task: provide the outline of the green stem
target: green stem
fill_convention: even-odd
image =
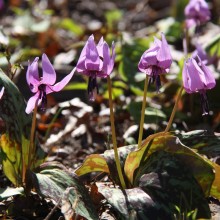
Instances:
[[[110,116],[111,127],[112,133],[112,137],[114,153],[115,156],[116,166],[118,173],[120,182],[123,189],[127,188],[126,187],[125,181],[122,173],[122,169],[120,163],[119,156],[117,148],[116,134],[115,130],[114,119],[113,104],[112,97],[112,93],[111,80],[109,76],[107,78],[108,88],[109,98]]]
[[[138,144],[138,148],[142,147],[141,146],[143,133],[144,120],[145,116],[146,103],[146,99],[148,86],[148,75],[146,75],[144,87],[144,93],[142,105],[141,116],[140,124],[139,133]]]
[[[28,155],[28,163],[27,170],[31,168],[29,167],[31,167],[33,158],[32,158],[34,154],[35,150],[34,138],[35,136],[36,120],[37,111],[38,103],[38,98],[35,103],[34,111],[33,113],[32,124],[31,128],[30,141]]]
[[[183,90],[183,86],[181,86],[181,87],[176,100],[175,103],[174,107],[171,114],[169,121],[166,128],[164,132],[168,132],[170,128],[172,123],[177,109],[178,103],[181,97]]]

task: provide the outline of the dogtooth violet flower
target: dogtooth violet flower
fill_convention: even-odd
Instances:
[[[0,92],[0,99],[1,99],[4,93],[4,89],[5,89],[3,86]]]
[[[206,0],[190,0],[190,1],[185,8],[184,13],[186,17],[186,27],[188,28],[199,25],[206,22],[206,21],[210,20],[210,11],[208,5],[205,1]]]
[[[159,91],[159,89],[161,85],[160,78],[160,74],[164,73],[168,73],[172,62],[172,59],[169,47],[165,37],[163,33],[161,35],[161,40],[160,40],[155,37],[154,42],[154,44],[147,50],[143,53],[139,62],[138,67],[141,72],[145,73],[150,77],[150,81],[148,82],[152,83],[156,82],[157,91]]]
[[[195,93],[199,92],[201,96],[201,103],[202,107],[203,115],[207,115],[209,111],[208,100],[206,94],[206,90],[214,88],[216,84],[215,79],[213,75],[209,69],[201,60],[197,55],[197,59],[191,58],[189,58],[185,61],[182,74],[183,82],[184,89],[185,89],[187,93]]]
[[[41,105],[41,110],[45,110],[47,102],[47,98],[46,95],[53,92],[58,92],[63,89],[66,85],[71,79],[75,71],[75,68],[65,77],[59,82],[55,84],[56,80],[56,73],[53,67],[46,54],[42,54],[42,73],[43,74],[39,75],[38,68],[38,62],[39,58],[37,56],[31,64],[29,63],[27,71],[26,78],[28,84],[31,91],[31,92],[35,94],[28,100],[26,110],[25,110],[28,115],[35,107],[37,101],[37,105]]]
[[[89,77],[88,86],[87,91],[88,89],[88,95],[90,100],[93,101],[94,99],[94,95],[99,92],[98,91],[97,77],[104,78],[105,78],[110,75],[113,69],[114,65],[115,56],[114,43],[112,43],[112,53],[110,56],[110,49],[108,45],[103,39],[103,36],[100,40],[97,45],[95,44],[93,35],[91,35],[88,39],[81,53],[77,64],[76,67],[77,72],[88,76]]]

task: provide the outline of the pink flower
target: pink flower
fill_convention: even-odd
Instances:
[[[205,65],[215,64],[216,61],[218,61],[217,52],[211,56],[207,54],[207,53],[202,47],[200,44],[196,43],[196,49],[192,54],[192,58],[196,59],[197,55]]]
[[[157,89],[158,91],[161,84],[160,83],[160,74],[164,73],[168,73],[172,62],[172,59],[169,47],[165,37],[163,33],[161,35],[161,42],[159,39],[155,38],[153,46],[144,52],[139,62],[138,67],[140,71],[147,74],[150,78],[150,82],[156,82]]]
[[[201,96],[201,102],[203,111],[203,115],[207,115],[209,110],[208,106],[208,102],[206,94],[206,90],[214,88],[216,84],[215,79],[213,75],[209,69],[201,60],[197,55],[198,62],[196,59],[192,58],[187,59],[185,62],[183,70],[183,86],[187,93],[194,93],[199,92]]]
[[[0,99],[1,99],[4,93],[5,88],[3,86],[0,92]]]
[[[53,92],[57,92],[63,89],[66,85],[71,79],[75,71],[75,67],[71,73],[66,76],[63,80],[55,84],[56,78],[56,73],[46,54],[42,54],[42,74],[40,77],[38,70],[38,62],[39,58],[37,56],[35,59],[32,63],[31,65],[29,62],[28,71],[27,69],[26,79],[31,91],[34,95],[28,101],[26,109],[26,113],[28,114],[34,109],[35,105],[37,101],[37,105],[41,104],[41,109],[45,111],[45,106],[47,102],[47,98],[46,95]]]
[[[94,96],[95,90],[98,94],[98,85],[96,79],[96,77],[105,78],[110,75],[113,69],[114,65],[115,56],[114,43],[112,43],[112,55],[110,55],[110,49],[108,45],[103,39],[103,37],[102,37],[97,45],[95,44],[93,35],[91,35],[87,41],[82,51],[77,64],[76,67],[77,72],[89,76],[88,90],[89,98],[90,100],[94,100]]]
[[[186,24],[187,28],[188,28],[202,24],[209,20],[210,20],[210,11],[207,3],[203,0],[190,0],[190,1],[187,6],[186,6],[184,11],[186,18]]]

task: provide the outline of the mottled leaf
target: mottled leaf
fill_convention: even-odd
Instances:
[[[108,166],[104,157],[98,154],[93,154],[86,157],[86,158],[82,165],[74,172],[79,176],[92,172],[104,172],[109,173],[109,171]]]
[[[158,201],[161,204],[167,204],[172,213],[176,213],[176,207],[180,208],[181,213],[188,213],[194,210],[197,210],[197,217],[202,218],[210,218],[210,212],[207,199],[206,199],[201,187],[194,177],[191,169],[187,166],[174,154],[161,150],[151,154],[145,162],[138,167],[141,171],[140,177],[137,183],[143,190],[151,196],[154,201]]]
[[[220,199],[220,166],[217,164],[216,163],[212,163],[213,167],[214,165],[215,173],[215,178],[213,183],[212,186],[210,193],[210,195],[218,199]]]
[[[86,218],[86,219],[93,220],[99,219],[98,218],[96,211],[90,198],[86,188],[74,173],[70,173],[63,165],[57,162],[49,162],[41,165],[39,169],[39,173],[29,173],[33,185],[38,193],[43,196],[51,198],[58,203],[62,201],[70,204],[70,208],[75,210],[72,210],[72,214],[76,213],[77,214]],[[63,208],[63,211],[68,211],[68,210]]]
[[[141,175],[143,175],[141,168],[141,164],[146,162],[149,156],[153,153],[159,151],[164,151],[174,155],[186,166],[190,169],[194,177],[198,182],[203,190],[204,194],[209,197],[210,190],[214,177],[213,166],[208,162],[200,155],[191,149],[183,145],[178,138],[174,136],[168,135],[158,134],[162,136],[155,137],[155,135],[151,136],[154,138],[149,137],[144,141],[140,149],[130,153],[127,158],[124,167],[125,173],[131,184],[136,185]]]
[[[172,215],[169,211],[170,210],[163,208],[166,206],[162,207],[157,201],[152,200],[152,198],[140,188],[135,188],[122,190],[118,188],[111,188],[107,185],[104,183],[97,183],[98,189],[99,191],[106,199],[111,205],[114,210],[116,211],[118,219],[125,220],[140,220],[163,219],[171,219]]]
[[[12,196],[24,194],[24,188],[22,187],[14,188],[9,187],[5,188],[0,188],[0,201]]]
[[[29,142],[31,123],[31,115],[26,115],[25,110],[26,104],[23,97],[14,83],[0,70],[0,88],[5,87],[4,93],[0,101],[0,115],[5,125],[5,133],[1,135],[0,143],[1,149],[3,169],[5,174],[14,185],[18,186],[22,184],[22,160],[24,168],[28,163],[28,154]],[[34,161],[32,168],[39,165],[44,159],[45,155],[41,148],[37,144],[36,150],[36,154],[33,154],[31,159]]]
[[[117,183],[119,183],[119,179],[117,170],[115,160],[114,150],[113,149],[111,150],[106,150],[103,155],[106,160],[108,167],[110,171],[111,178]],[[137,145],[130,145],[126,146],[120,147],[118,149],[120,163],[122,168],[125,166],[124,165],[124,164],[128,154],[133,151],[137,148]],[[124,172],[123,169],[122,170],[122,172]]]

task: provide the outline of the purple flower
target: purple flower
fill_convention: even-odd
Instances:
[[[197,55],[197,60],[193,58],[190,58],[185,61],[183,71],[183,86],[187,93],[194,93],[199,92],[201,96],[201,103],[203,111],[203,115],[205,115],[209,113],[208,100],[206,94],[206,90],[214,88],[216,84],[215,79],[213,75],[209,69],[201,60]]]
[[[190,1],[187,6],[186,6],[184,11],[186,18],[186,27],[188,28],[199,25],[203,23],[204,23],[210,19],[210,11],[207,3],[203,0],[190,0]]]
[[[163,33],[161,35],[161,42],[159,39],[155,38],[153,46],[144,52],[139,62],[138,67],[140,71],[147,74],[150,78],[150,82],[152,83],[156,81],[156,86],[158,91],[161,84],[160,81],[160,74],[164,73],[168,73],[172,62],[172,59],[169,47],[165,37]]]
[[[216,61],[218,61],[217,54],[216,56],[217,50],[216,53],[211,56],[207,54],[207,53],[202,47],[200,44],[196,44],[196,49],[192,54],[192,58],[196,59],[197,55],[200,58],[205,65],[215,64]]]
[[[0,99],[1,99],[4,93],[5,88],[3,86],[0,92]]]
[[[91,35],[87,41],[82,51],[77,64],[76,67],[77,72],[89,76],[88,89],[89,100],[94,100],[94,94],[99,92],[98,91],[98,86],[97,82],[96,77],[105,78],[110,75],[113,69],[114,65],[115,56],[114,43],[112,43],[112,55],[110,55],[110,49],[108,45],[103,39],[103,37],[102,37],[97,45],[95,44],[93,35]]]
[[[56,78],[56,73],[46,54],[42,54],[42,73],[43,74],[39,75],[38,68],[38,62],[39,58],[37,56],[35,59],[31,64],[29,62],[28,71],[27,69],[26,79],[31,91],[31,92],[35,94],[28,100],[27,106],[25,111],[28,115],[34,108],[36,103],[37,101],[37,105],[41,104],[41,109],[44,110],[47,103],[47,99],[46,95],[53,92],[57,92],[63,89],[66,85],[71,79],[75,71],[75,67],[71,73],[66,76],[63,80],[55,84]]]

